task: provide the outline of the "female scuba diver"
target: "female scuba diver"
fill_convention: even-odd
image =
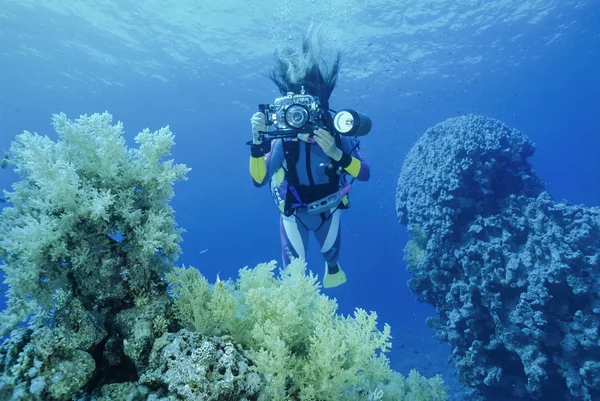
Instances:
[[[324,288],[333,288],[346,282],[346,276],[338,261],[340,249],[340,212],[349,207],[348,191],[351,185],[347,183],[349,175],[354,180],[367,181],[370,175],[370,168],[359,153],[357,137],[341,135],[334,129],[328,102],[337,80],[341,58],[340,51],[336,48],[333,62],[327,67],[319,41],[319,31],[311,28],[303,40],[302,50],[285,49],[276,53],[275,64],[269,76],[284,97],[275,100],[276,105],[291,99],[292,106],[305,105],[298,108],[289,123],[293,125],[294,121],[305,117],[309,134],[297,134],[297,130],[268,131],[267,125],[288,128],[282,121],[283,113],[278,116],[263,110],[251,116],[252,139],[251,146],[250,173],[255,186],[259,187],[269,183],[273,198],[281,213],[280,228],[283,262],[286,267],[292,258],[306,258],[309,232],[313,232],[326,262],[323,283]],[[264,134],[275,132],[291,132],[296,134],[272,135],[275,139],[267,141]],[[270,110],[274,113],[283,108],[271,106]],[[292,111],[290,106],[285,117]]]

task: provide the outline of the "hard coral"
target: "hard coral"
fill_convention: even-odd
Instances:
[[[437,309],[439,318],[429,319],[439,338],[450,343],[462,383],[476,388],[490,400],[600,400],[600,381],[596,380],[600,355],[600,209],[574,206],[552,200],[527,161],[536,148],[525,135],[496,120],[480,116],[469,115],[450,119],[430,129],[419,139],[405,160],[397,186],[397,213],[402,225],[422,227],[427,237],[423,258],[407,266],[414,277],[408,282],[414,293]],[[409,260],[415,260],[413,248],[407,248]]]
[[[184,329],[177,333],[166,333],[156,341],[152,350],[149,361],[149,368],[140,378],[140,383],[153,389],[158,390],[157,394],[169,395],[170,399],[193,400],[238,400],[255,399],[262,386],[260,375],[249,366],[248,358],[236,348],[234,344],[225,338],[213,337],[204,337],[198,333],[190,332]]]

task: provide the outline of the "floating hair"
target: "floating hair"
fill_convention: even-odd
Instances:
[[[331,94],[336,84],[341,64],[341,53],[339,48],[327,48],[323,45],[322,24],[316,27],[312,23],[302,41],[302,46],[300,50],[288,46],[275,52],[275,62],[269,77],[276,85],[283,95],[289,92],[299,93],[303,85],[307,93],[319,98],[322,107],[328,108],[328,102]],[[329,60],[330,56],[334,60]]]

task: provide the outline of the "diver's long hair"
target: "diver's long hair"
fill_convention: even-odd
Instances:
[[[300,50],[289,47],[277,50],[275,54],[275,63],[269,75],[270,79],[276,84],[282,95],[292,92],[299,94],[303,85],[307,93],[318,97],[323,109],[329,109],[329,99],[336,84],[341,64],[341,53],[338,48],[326,49],[323,45],[322,26],[311,25],[302,41],[302,46]],[[334,60],[327,60],[330,56]]]

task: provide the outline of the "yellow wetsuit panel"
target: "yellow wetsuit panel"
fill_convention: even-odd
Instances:
[[[253,157],[250,158],[250,172],[253,179],[257,184],[262,184],[265,177],[267,173],[267,168],[265,159],[265,155],[257,158]]]
[[[356,177],[357,177],[360,171],[361,165],[361,161],[354,157],[352,157],[352,160],[350,164],[345,169],[351,176]]]
[[[285,178],[285,169],[282,167],[274,174],[271,185],[272,194],[281,213],[284,213],[285,207],[285,200],[281,196],[280,188]]]

